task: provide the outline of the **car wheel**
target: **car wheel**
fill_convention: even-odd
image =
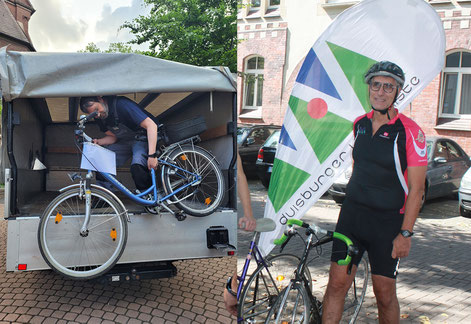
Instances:
[[[424,208],[426,199],[427,191],[427,182],[425,185],[425,189],[423,194],[422,196],[421,203],[420,207],[419,212],[422,212]]]
[[[260,178],[261,182],[264,187],[268,189],[269,185],[269,179],[265,178]]]
[[[332,195],[333,200],[338,204],[342,204],[345,198],[346,197],[340,196],[336,196]]]
[[[471,218],[471,212],[463,208],[463,206],[460,206],[460,215],[464,217]]]

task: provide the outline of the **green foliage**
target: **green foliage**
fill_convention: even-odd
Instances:
[[[144,0],[147,5],[152,7],[149,16],[141,16],[130,22],[124,23],[120,28],[127,28],[136,38],[129,43],[137,44],[149,43],[149,51],[142,53],[165,59],[201,66],[228,66],[232,71],[236,71],[237,61],[237,0]]]
[[[114,43],[110,43],[109,48],[106,50],[102,50],[94,43],[92,42],[88,44],[87,45],[84,50],[80,50],[79,52],[83,52],[102,53],[136,53],[141,54],[141,52],[136,50],[133,50],[131,46],[121,42]]]

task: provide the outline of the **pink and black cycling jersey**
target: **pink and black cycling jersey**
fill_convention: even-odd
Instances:
[[[427,166],[426,142],[424,133],[414,121],[400,113],[386,124],[381,126],[373,136],[372,121],[373,111],[355,119],[353,127],[355,139],[353,154],[354,165],[352,175],[346,189],[347,199],[376,209],[393,210],[399,210],[403,211],[408,192],[407,175],[407,167],[418,166]]]

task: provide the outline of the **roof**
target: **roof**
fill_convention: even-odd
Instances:
[[[178,92],[236,92],[236,86],[228,68],[220,67],[199,67],[137,54],[111,53],[56,53],[7,51],[4,46],[0,51],[0,77],[2,94],[6,101],[10,101],[16,98],[37,98],[70,97],[123,94],[135,92],[159,93]]]
[[[4,34],[21,42],[31,45],[31,44],[25,33],[21,28],[16,20],[12,14],[6,3],[2,0],[0,0],[0,22],[1,20],[0,29],[0,33]],[[26,2],[30,2],[23,0]]]

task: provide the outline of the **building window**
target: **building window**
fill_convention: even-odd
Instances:
[[[246,61],[244,75],[243,74],[244,84],[244,88],[243,113],[251,111],[260,109],[262,107],[263,87],[264,58],[259,56],[249,57]]]
[[[251,7],[254,8],[260,8],[261,4],[261,1],[259,0],[250,0]]]
[[[460,51],[451,53],[446,56],[446,63],[443,71],[441,95],[441,116],[446,117],[471,116],[471,53],[469,52]]]
[[[281,5],[280,4],[280,0],[269,0],[269,7],[273,7]]]

